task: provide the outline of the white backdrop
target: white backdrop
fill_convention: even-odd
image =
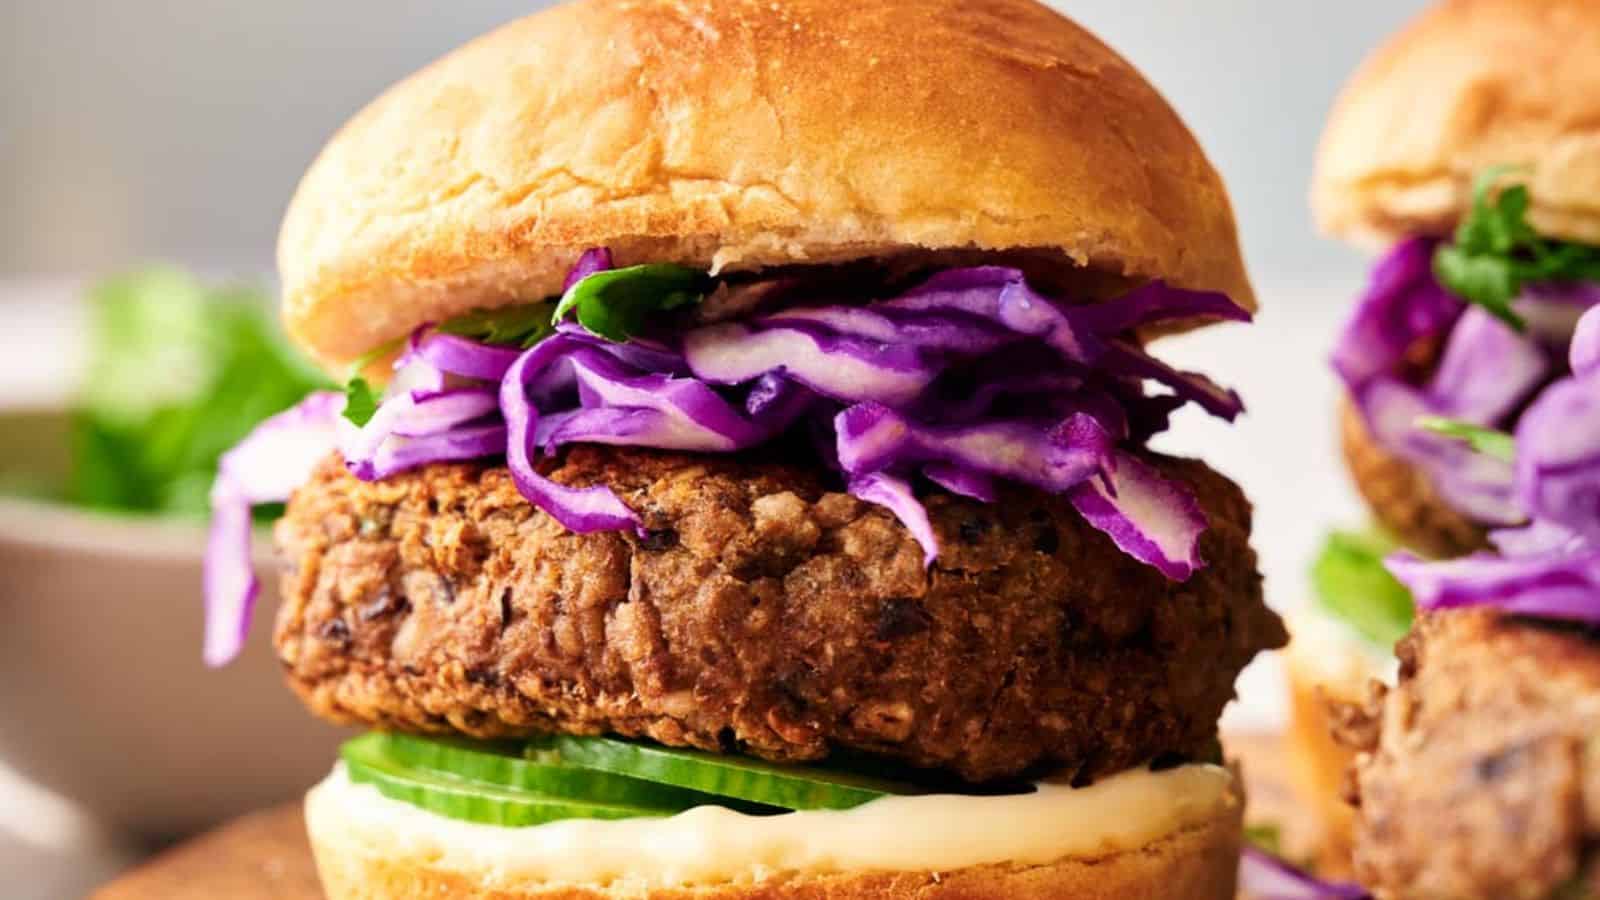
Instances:
[[[80,272],[156,256],[212,266],[267,267],[278,217],[300,172],[333,129],[381,88],[473,35],[544,4],[525,0],[283,0],[254,4],[238,0],[5,0],[0,3],[0,273]],[[1232,185],[1252,263],[1262,279],[1339,271],[1351,258],[1315,240],[1302,210],[1311,149],[1336,87],[1372,43],[1420,8],[1422,0],[1347,0],[1336,5],[1305,0],[1055,0],[1056,5],[1092,28],[1141,66],[1190,121]]]

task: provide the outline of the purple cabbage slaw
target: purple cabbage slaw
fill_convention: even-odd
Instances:
[[[1246,900],[1371,900],[1371,896],[1364,888],[1352,883],[1321,880],[1275,856],[1255,846],[1247,845],[1242,850],[1239,872],[1239,895]]]
[[[918,541],[929,566],[939,557],[938,537],[914,488],[918,478],[988,503],[1003,480],[1060,493],[1125,552],[1179,581],[1203,566],[1197,547],[1207,519],[1186,485],[1168,480],[1132,454],[1186,402],[1231,421],[1244,409],[1236,394],[1197,374],[1177,371],[1151,357],[1127,336],[1143,325],[1192,316],[1248,322],[1250,314],[1220,294],[1184,291],[1156,282],[1092,306],[1066,306],[1034,291],[1015,268],[981,267],[942,271],[908,293],[865,306],[818,304],[691,328],[675,338],[609,342],[568,321],[527,351],[488,345],[422,327],[412,335],[385,400],[364,427],[343,420],[336,399],[320,395],[264,425],[240,448],[289,439],[321,441],[324,453],[336,445],[354,476],[373,481],[431,462],[503,457],[521,494],[572,531],[645,530],[644,520],[607,486],[569,487],[541,474],[538,462],[568,443],[593,443],[721,453],[751,448],[803,427],[827,436],[819,454],[838,469],[849,493],[890,510]],[[285,499],[323,454],[284,456],[270,492],[250,491],[241,478],[220,478],[207,581],[207,609],[218,639],[207,644],[207,661],[221,663],[239,651],[255,589],[247,552],[249,503]],[[586,252],[567,279],[567,289],[612,265],[604,249]],[[1150,394],[1146,381],[1166,388]]]
[[[1423,470],[1446,502],[1476,521],[1489,526],[1514,526],[1529,517],[1514,489],[1512,467],[1472,453],[1455,440],[1414,427],[1421,415],[1440,416],[1488,428],[1510,429],[1524,409],[1569,370],[1567,357],[1583,313],[1600,301],[1600,287],[1585,283],[1531,286],[1513,306],[1528,326],[1520,333],[1481,307],[1471,306],[1448,292],[1436,279],[1432,264],[1438,241],[1417,237],[1399,244],[1376,266],[1370,285],[1337,343],[1332,362],[1377,443]],[[1420,384],[1414,376],[1417,350],[1431,346],[1439,349],[1438,365]],[[1600,337],[1593,334],[1576,344],[1593,346]]]
[[[1497,552],[1483,552],[1453,561],[1427,562],[1408,554],[1397,554],[1388,561],[1389,568],[1413,593],[1420,609],[1432,610],[1487,604],[1512,614],[1600,625],[1600,370],[1595,367],[1593,340],[1600,329],[1600,306],[1584,313],[1570,354],[1573,373],[1547,386],[1520,417],[1515,427],[1511,493],[1527,521],[1519,526],[1496,529],[1489,534]]]
[[[202,657],[208,665],[220,666],[236,657],[244,643],[259,590],[251,559],[253,506],[287,501],[292,491],[302,484],[336,439],[336,425],[345,400],[341,394],[320,391],[307,397],[300,404],[263,422],[247,438],[222,457],[211,492],[212,518],[204,562],[203,582],[207,606]]]
[[[1532,287],[1514,305],[1528,326],[1520,333],[1480,308],[1462,303],[1441,289],[1430,268],[1434,242],[1418,238],[1400,245],[1382,261],[1335,353],[1334,363],[1377,442],[1423,469],[1448,503],[1491,529],[1494,551],[1436,563],[1402,552],[1388,559],[1389,570],[1412,591],[1419,609],[1434,610],[1486,604],[1514,614],[1600,624],[1600,287],[1586,283]],[[1454,439],[1417,428],[1422,415],[1436,415],[1513,433],[1514,462],[1479,453]],[[1443,350],[1432,376],[1419,385],[1407,378],[1408,358],[1420,342],[1436,342]]]

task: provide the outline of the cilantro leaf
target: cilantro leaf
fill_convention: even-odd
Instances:
[[[1384,567],[1382,559],[1396,548],[1391,540],[1381,535],[1335,532],[1330,534],[1312,567],[1312,580],[1320,605],[1327,611],[1350,625],[1366,638],[1382,648],[1388,649],[1409,630],[1414,613],[1411,595]]]
[[[1519,183],[1496,191],[1496,186],[1517,168],[1501,166],[1484,171],[1475,182],[1471,211],[1458,227],[1452,243],[1439,246],[1434,259],[1434,271],[1441,284],[1458,297],[1481,306],[1516,329],[1523,329],[1522,318],[1514,311],[1513,304],[1530,282],[1600,280],[1600,248],[1543,238],[1527,220],[1532,198],[1527,186]]]
[[[709,278],[699,270],[671,264],[650,264],[597,272],[574,284],[564,295],[555,309],[552,321],[559,322],[574,310],[579,323],[591,333],[615,342],[625,341],[642,330],[647,320],[654,314],[699,302],[709,286]]]
[[[465,338],[486,344],[530,348],[553,332],[552,311],[555,305],[550,300],[536,303],[469,313],[444,322],[437,328],[439,332]]]
[[[369,422],[377,411],[380,401],[372,386],[364,377],[357,376],[351,378],[347,383],[344,391],[346,400],[342,415],[358,427],[364,426]]]
[[[1512,301],[1520,294],[1521,285],[1510,260],[1494,255],[1475,256],[1458,246],[1445,245],[1439,248],[1434,259],[1435,275],[1449,291],[1459,297],[1482,307],[1514,329],[1522,330],[1525,324],[1512,307]]]
[[[1514,461],[1515,446],[1513,436],[1508,433],[1462,421],[1438,416],[1423,416],[1416,420],[1416,427],[1444,436],[1464,442],[1474,451],[1508,463]]]

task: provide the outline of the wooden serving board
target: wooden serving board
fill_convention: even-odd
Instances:
[[[243,900],[323,900],[303,822],[301,804],[293,803],[247,816],[162,853],[96,892],[92,900],[195,900],[218,898]]]
[[[210,900],[227,897],[233,900],[323,900],[303,824],[300,805],[295,803],[247,816],[161,854],[101,889],[92,900]],[[1235,736],[1226,741],[1229,757],[1242,761],[1250,795],[1249,819],[1253,822],[1270,822],[1294,831],[1296,808],[1287,786],[1280,742],[1275,737]]]

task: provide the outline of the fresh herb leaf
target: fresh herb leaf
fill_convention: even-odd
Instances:
[[[368,424],[378,409],[380,401],[374,389],[364,377],[357,376],[350,379],[345,386],[345,404],[342,415],[359,428]]]
[[[1435,255],[1434,264],[1436,275],[1449,291],[1459,297],[1482,307],[1513,328],[1521,331],[1525,326],[1523,320],[1512,307],[1512,301],[1520,294],[1521,284],[1516,275],[1511,261],[1498,256],[1474,255],[1456,245],[1441,246]]]
[[[345,402],[342,414],[346,419],[359,427],[366,425],[376,412],[382,401],[381,395],[362,374],[371,366],[397,352],[408,338],[402,336],[379,345],[356,359],[349,367],[349,375],[344,386]]]
[[[1435,416],[1423,416],[1416,420],[1416,427],[1444,436],[1464,442],[1474,451],[1508,463],[1514,461],[1515,445],[1513,436],[1506,432],[1477,425],[1464,421]]]
[[[552,333],[555,325],[575,310],[580,324],[592,333],[619,343],[638,333],[653,314],[697,302],[704,296],[709,279],[699,270],[668,264],[651,264],[597,272],[576,283],[557,301],[547,301],[493,310],[473,312],[447,321],[436,330],[486,344],[530,348]]]
[[[264,419],[295,404],[307,394],[328,384],[289,348],[275,327],[268,298],[257,290],[212,287],[177,269],[153,268],[110,279],[90,291],[91,363],[73,417],[68,498],[91,507],[128,511],[204,515],[208,508],[207,496],[218,458]]]
[[[1312,581],[1321,606],[1330,613],[1349,624],[1370,641],[1386,650],[1409,631],[1414,612],[1411,594],[1384,568],[1383,559],[1396,548],[1392,541],[1379,535],[1336,532],[1329,535],[1312,568]]]
[[[642,330],[647,320],[655,314],[699,302],[709,287],[709,278],[699,270],[671,264],[651,264],[602,271],[589,275],[572,286],[564,295],[555,309],[552,321],[559,322],[575,310],[578,322],[591,333],[615,342],[625,341]]]
[[[1498,184],[1517,169],[1501,165],[1483,172],[1475,183],[1471,211],[1458,228],[1453,243],[1440,246],[1434,258],[1434,270],[1440,282],[1455,295],[1484,308],[1520,331],[1524,323],[1512,306],[1527,284],[1545,281],[1600,281],[1600,248],[1542,238],[1526,219],[1532,198],[1526,185],[1512,185],[1496,191]]]
[[[537,303],[469,313],[447,321],[437,328],[438,332],[466,338],[485,344],[530,348],[553,332],[552,313],[555,304],[551,301],[542,301]]]

